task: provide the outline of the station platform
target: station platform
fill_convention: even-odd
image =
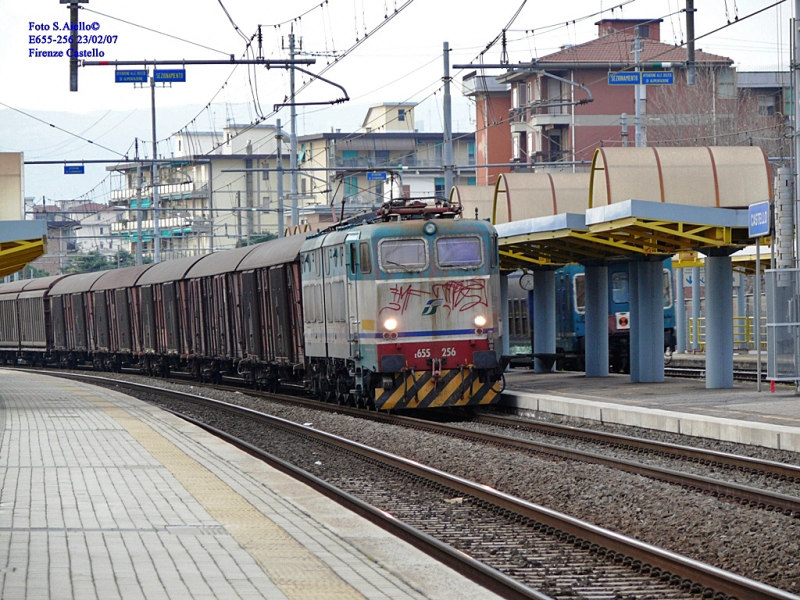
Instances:
[[[664,383],[632,383],[629,375],[612,374],[608,377],[588,378],[582,373],[572,372],[536,373],[528,369],[513,369],[505,374],[506,387],[500,402],[525,414],[549,413],[571,419],[626,425],[734,442],[800,452],[800,398],[793,385],[777,384],[773,394],[768,381],[762,383],[762,392],[758,392],[756,382],[737,381],[731,389],[706,389],[704,380],[666,377]],[[702,354],[691,357],[691,365],[702,367]],[[744,357],[755,371],[755,357]]]
[[[351,599],[496,598],[491,593],[325,497],[202,430],[148,404],[115,391],[66,380],[0,369],[0,598],[182,598],[332,598]]]

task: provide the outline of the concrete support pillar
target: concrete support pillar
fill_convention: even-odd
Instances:
[[[639,271],[637,262],[630,262],[628,265],[629,276],[628,277],[628,284],[630,321],[629,330],[629,345],[630,379],[635,382],[639,380],[640,365],[639,346],[639,328],[640,317],[639,302]]]
[[[500,278],[501,308],[502,345],[502,355],[506,356],[510,354],[510,342],[509,319],[509,304],[508,281],[508,275],[501,274]]]
[[[532,320],[534,333],[533,354],[554,354],[556,350],[556,275],[554,271],[534,271],[533,306],[533,316]],[[542,360],[534,359],[534,369],[536,373],[548,372],[555,369],[554,363],[549,370]]]
[[[586,377],[607,377],[609,373],[609,352],[608,337],[609,333],[608,318],[608,266],[586,266],[585,271],[585,325],[586,329],[585,344],[586,349],[585,360]]]
[[[638,329],[639,340],[638,345],[639,356],[638,381],[643,382],[664,382],[664,334],[663,279],[663,263],[659,261],[651,261],[638,263],[639,276],[638,289],[639,324]]]
[[[700,271],[699,267],[692,267],[692,315],[693,329],[692,350],[697,353],[700,349],[699,321],[701,312],[700,308],[701,304],[700,293]]]
[[[676,292],[675,307],[676,331],[676,353],[686,353],[687,327],[684,286],[684,272],[682,267],[675,269],[675,288]]]
[[[731,258],[727,256],[708,256],[705,263],[705,271],[707,299],[706,321],[706,389],[729,388],[733,387],[733,300]]]

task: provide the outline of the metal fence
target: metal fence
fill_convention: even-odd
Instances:
[[[751,316],[734,316],[733,321],[734,343],[734,348],[756,350],[755,319]],[[700,350],[705,351],[705,317],[700,317],[696,324],[699,329],[699,342]],[[687,320],[688,338],[686,348],[692,348],[693,344],[695,328],[695,320],[688,316]],[[761,317],[761,344],[762,350],[767,350],[767,317]]]
[[[800,381],[800,269],[776,269],[766,271],[767,325],[767,357],[768,379],[780,381]]]

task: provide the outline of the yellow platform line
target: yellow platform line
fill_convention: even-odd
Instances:
[[[259,564],[274,583],[290,598],[297,599],[305,598],[364,599],[362,595],[344,581],[327,565],[207,468],[152,428],[112,402],[90,391],[76,393],[85,397],[124,428],[169,471]]]

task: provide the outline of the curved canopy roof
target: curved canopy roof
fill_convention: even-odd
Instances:
[[[752,203],[772,199],[772,186],[770,169],[766,155],[760,147],[672,147],[600,148],[595,151],[591,169],[589,209],[634,199],[666,203],[717,208],[746,208]]]
[[[498,177],[495,187],[495,203],[493,215],[493,224],[499,224],[526,219],[569,213],[583,214],[588,209],[589,181],[589,173],[502,173]]]

